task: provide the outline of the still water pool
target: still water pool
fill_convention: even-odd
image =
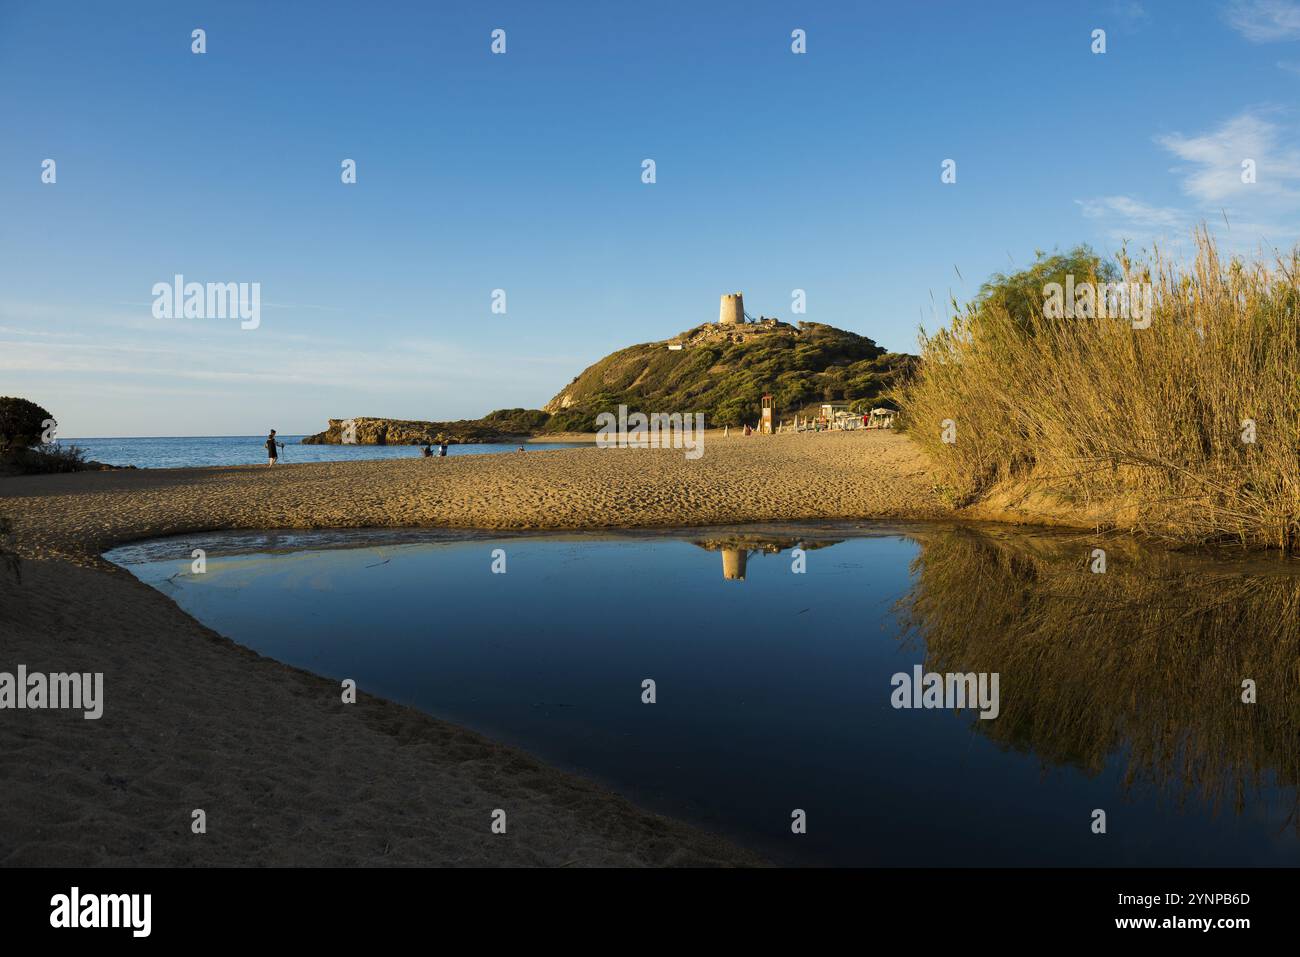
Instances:
[[[215,630],[263,654],[481,731],[598,781],[645,806],[730,836],[781,863],[847,865],[1288,865],[1300,862],[1296,808],[1300,775],[1299,578],[1289,566],[1186,558],[1115,544],[1104,576],[1089,572],[1089,542],[1059,536],[938,527],[818,525],[704,529],[658,534],[535,537],[427,532],[268,533],[191,536],[123,548],[109,555]],[[969,709],[897,708],[896,676],[918,667],[925,673],[999,675],[996,718]],[[206,572],[192,572],[191,549],[207,550]],[[1256,682],[1257,704],[1240,701],[1245,679]],[[794,810],[806,812],[807,833],[791,833]],[[1105,811],[1106,833],[1093,833],[1097,810]],[[655,703],[646,703],[645,680],[654,681]]]

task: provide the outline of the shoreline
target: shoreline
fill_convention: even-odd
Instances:
[[[763,866],[761,856],[689,825],[646,811],[586,778],[552,768],[529,754],[423,712],[359,691],[355,705],[342,705],[339,682],[259,655],[204,626],[124,568],[109,571],[44,560],[24,563],[22,584],[0,581],[0,632],[5,633],[5,662],[35,671],[103,672],[105,708],[101,719],[86,722],[80,712],[11,711],[0,724],[0,746],[12,759],[0,764],[0,866]],[[509,814],[507,834],[491,834],[491,814],[498,807]],[[205,810],[207,834],[191,833],[192,810]]]
[[[357,704],[342,706],[337,682],[257,655],[185,615],[171,599],[102,557],[108,549],[149,538],[243,529],[461,528],[488,531],[645,529],[827,520],[960,518],[936,496],[924,455],[901,434],[829,433],[815,436],[730,437],[693,462],[677,450],[568,449],[528,455],[78,473],[0,479],[0,512],[14,519],[16,551],[24,557],[21,584],[0,575],[0,631],[6,635],[6,663],[38,671],[104,671],[107,708],[98,722],[63,713],[13,712],[0,725],[0,748],[16,757],[0,769],[7,800],[0,809],[0,865],[181,865],[762,866],[763,858],[716,835],[639,808],[613,792],[431,715],[360,692]],[[490,813],[509,808],[509,835],[490,833]],[[208,813],[208,834],[190,833],[190,813],[197,807]]]
[[[216,530],[423,527],[538,530],[542,529],[663,528],[787,521],[960,518],[966,515],[941,500],[927,455],[904,435],[882,431],[715,438],[702,457],[690,461],[680,449],[557,449],[524,454],[363,460],[161,469],[126,469],[0,478],[0,512],[13,519],[15,550],[27,559],[56,558],[103,567],[101,553],[134,540]]]

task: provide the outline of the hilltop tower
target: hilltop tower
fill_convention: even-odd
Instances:
[[[721,298],[719,318],[719,325],[743,324],[744,318],[743,295],[739,292],[732,294],[724,294]]]
[[[748,550],[743,548],[722,548],[724,580],[745,581]]]

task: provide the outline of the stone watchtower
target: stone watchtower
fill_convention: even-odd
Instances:
[[[723,575],[725,580],[732,580],[745,581],[747,558],[748,552],[745,548],[722,548],[723,562]]]
[[[744,318],[743,295],[738,292],[733,294],[724,294],[721,298],[719,318],[719,325],[743,324]]]

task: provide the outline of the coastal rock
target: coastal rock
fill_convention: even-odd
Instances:
[[[442,422],[365,417],[346,419],[329,419],[326,431],[302,438],[302,444],[415,445],[436,444],[445,438],[450,444],[510,443],[533,435],[533,430],[527,427],[529,421],[517,421],[494,413],[483,419]],[[547,417],[541,413],[537,413],[543,423]]]

